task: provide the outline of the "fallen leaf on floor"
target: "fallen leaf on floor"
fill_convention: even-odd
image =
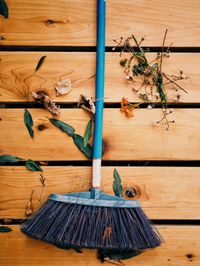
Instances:
[[[25,165],[27,169],[34,172],[39,171],[43,171],[38,163],[30,159],[26,162],[26,164]]]
[[[25,109],[24,116],[24,122],[26,126],[31,137],[34,138],[34,132],[32,128],[33,126],[33,121],[32,117],[30,113],[27,109]]]
[[[81,95],[77,106],[82,108],[88,111],[93,114],[95,114],[95,106],[92,100],[92,98],[84,95]]]
[[[73,140],[75,144],[79,149],[81,151],[90,159],[92,159],[93,153],[93,147],[88,143],[85,147],[84,144],[84,138],[81,136],[77,134],[75,134],[71,137],[73,137]]]
[[[35,72],[39,70],[42,65],[43,64],[46,57],[47,56],[42,56],[39,60],[36,67]]]
[[[34,190],[32,190],[29,200],[26,207],[26,211],[25,212],[26,216],[30,216],[33,212],[33,206],[32,201]]]
[[[48,161],[39,161],[39,164],[43,166],[48,166]]]
[[[114,169],[113,175],[114,179],[113,184],[113,188],[115,195],[115,196],[122,197],[123,189],[123,188],[121,184],[121,178],[117,170],[118,169]]]
[[[84,136],[84,146],[85,148],[92,135],[92,128],[93,118],[91,118],[86,127],[85,133]]]
[[[60,129],[62,131],[66,133],[70,136],[73,136],[75,131],[75,129],[71,126],[67,124],[60,120],[52,118],[49,118],[49,121],[54,125]]]
[[[24,160],[21,158],[10,155],[1,155],[0,158],[0,165],[6,163],[14,163]]]
[[[71,80],[69,79],[66,79],[58,81],[55,85],[56,92],[56,96],[68,94],[72,89],[72,87]]]
[[[13,230],[9,227],[5,226],[0,226],[0,233],[7,233],[12,231]]]
[[[60,114],[60,106],[57,105],[52,101],[50,97],[43,92],[36,93],[34,92],[33,91],[32,95],[34,99],[42,104],[43,104],[44,108],[46,109],[53,114],[58,115]]]
[[[9,14],[8,13],[8,8],[4,0],[0,0],[0,15],[5,16],[3,17],[8,18]]]

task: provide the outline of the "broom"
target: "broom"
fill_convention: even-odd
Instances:
[[[100,189],[101,171],[102,139],[103,109],[104,87],[105,33],[105,0],[98,0],[97,39],[97,54],[96,95],[96,105],[94,135],[93,168],[93,177],[92,188],[87,192],[72,193],[61,195],[55,194],[51,194],[44,206],[29,219],[21,225],[22,232],[33,238],[42,240],[55,245],[61,248],[83,248],[98,249],[106,253],[108,251],[120,251],[143,250],[149,248],[153,248],[160,245],[161,241],[159,233],[155,230],[142,210],[138,201],[128,200],[103,193]]]

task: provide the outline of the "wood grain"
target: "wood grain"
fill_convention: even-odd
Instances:
[[[120,173],[125,194],[126,188],[134,188],[136,192],[136,196],[131,199],[136,199],[141,201],[142,207],[150,219],[200,219],[200,200],[199,193],[200,185],[199,181],[200,173],[200,168],[196,167],[131,167],[117,167],[118,172]],[[1,189],[0,194],[0,218],[12,218],[17,219],[25,218],[25,209],[30,197],[32,190],[34,190],[33,199],[33,203],[34,211],[41,206],[39,200],[41,196],[42,202],[46,200],[49,194],[54,193],[62,194],[71,192],[86,191],[91,187],[91,167],[64,167],[43,166],[43,175],[45,178],[45,186],[43,192],[41,183],[39,179],[41,175],[37,172],[32,172],[21,166],[15,167],[7,166],[5,167],[0,167],[0,171],[1,175],[0,182]],[[113,167],[102,167],[102,188],[105,193],[113,194],[112,184],[113,182]]]
[[[7,4],[9,9],[9,19],[0,18],[0,28],[1,36],[0,45],[39,45],[87,46],[96,45],[96,2],[92,0],[87,0],[83,1],[77,0],[74,1],[68,0],[47,1],[31,0],[24,1],[18,0],[13,1],[7,0]],[[113,38],[120,38],[122,35],[126,37],[133,33],[139,38],[146,37],[145,45],[150,46],[161,46],[165,29],[168,28],[169,32],[166,45],[173,41],[175,46],[199,46],[200,38],[199,30],[200,12],[200,5],[198,0],[184,0],[180,2],[175,2],[171,0],[164,1],[154,0],[150,2],[147,0],[137,0],[133,2],[132,0],[123,0],[123,5],[121,0],[107,0],[107,45],[113,45]]]
[[[164,125],[155,123],[162,118],[162,113],[160,109],[139,109],[135,110],[135,117],[130,119],[126,118],[124,114],[118,109],[105,109],[103,145],[103,160],[199,160],[200,156],[200,125],[199,121],[200,113],[199,109],[174,109],[173,113],[167,119],[176,121],[171,125],[171,129],[167,131]],[[1,142],[1,154],[11,154],[26,159],[30,158],[34,160],[86,160],[86,158],[78,149],[74,144],[72,139],[49,122],[48,117],[52,117],[48,111],[39,109],[29,109],[34,121],[35,138],[31,139],[24,124],[23,118],[24,110],[20,109],[2,109],[0,118]],[[87,124],[91,116],[82,109],[62,109],[59,119],[73,126],[78,134],[83,135]]]
[[[51,98],[58,102],[77,102],[81,94],[87,95],[94,98],[95,94],[95,53],[88,53],[72,52],[68,53],[44,52],[0,52],[0,102],[23,102],[27,101],[27,96],[32,102],[32,92],[43,91],[47,93]],[[200,81],[200,72],[199,68],[200,62],[200,54],[182,53],[171,53],[170,58],[166,58],[163,62],[163,71],[169,75],[178,75],[182,68],[187,78],[177,82],[189,93],[179,92],[181,96],[180,103],[194,103],[199,102],[200,96],[200,90],[197,88]],[[120,102],[123,97],[128,97],[129,101],[138,101],[139,97],[132,92],[133,86],[136,90],[142,85],[125,80],[125,76],[123,72],[123,68],[119,65],[120,57],[118,53],[106,53],[105,89],[105,102]],[[69,94],[62,96],[56,98],[55,86],[56,82],[66,78],[70,78],[73,89]],[[173,102],[177,92],[169,86],[166,91],[168,95],[168,101]],[[38,60],[44,55],[48,56],[38,72],[34,73]],[[147,55],[150,61],[156,58],[156,53]],[[145,93],[145,90],[140,90],[140,93]]]
[[[88,250],[83,250],[83,253],[79,253],[69,250],[63,250],[41,241],[30,239],[20,232],[19,226],[11,226],[13,231],[9,233],[0,234],[0,241],[1,245],[0,254],[0,266],[14,266],[31,265],[66,266],[64,265],[70,266],[77,265],[84,266],[103,265],[96,257],[96,251]],[[136,257],[123,261],[125,266],[139,265],[154,266],[178,266],[176,265],[186,266],[190,265],[198,266],[200,262],[200,253],[199,249],[200,241],[199,237],[200,231],[200,227],[196,226],[158,226],[159,231],[163,236],[166,243],[156,249],[147,251]],[[105,262],[103,262],[107,266],[112,264]]]

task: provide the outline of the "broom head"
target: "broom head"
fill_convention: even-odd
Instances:
[[[85,248],[105,250],[142,250],[155,247],[160,245],[163,240],[140,207],[139,201],[129,200],[103,193],[98,189],[93,188],[88,192],[72,193],[63,195],[51,194],[43,207],[36,212],[31,218],[25,221],[21,226],[22,232],[32,238],[39,239],[57,246],[61,248]]]

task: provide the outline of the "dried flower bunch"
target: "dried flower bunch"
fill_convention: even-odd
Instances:
[[[168,115],[172,113],[172,109],[168,110],[168,99],[167,90],[170,89],[175,90],[177,96],[169,102],[178,102],[181,97],[180,91],[187,93],[177,82],[178,81],[186,78],[183,73],[182,69],[178,75],[168,75],[164,72],[162,68],[163,58],[168,58],[170,54],[170,47],[172,46],[172,42],[167,49],[164,49],[165,45],[165,42],[168,30],[166,30],[163,40],[161,53],[157,53],[157,55],[155,59],[149,62],[146,55],[149,51],[148,49],[144,49],[141,45],[145,38],[143,38],[138,42],[134,35],[129,37],[124,40],[122,37],[119,41],[115,40],[116,46],[112,49],[121,48],[120,57],[124,57],[120,61],[120,65],[124,68],[125,79],[133,85],[132,89],[133,93],[137,95],[139,99],[139,103],[135,104],[129,103],[127,98],[123,97],[121,104],[121,111],[125,113],[128,118],[133,117],[133,109],[141,104],[146,103],[148,104],[148,108],[153,108],[155,104],[161,102],[163,114],[162,120],[156,122],[165,124],[168,131],[170,123],[174,123],[174,120],[168,120]],[[137,84],[137,89],[133,87]]]

